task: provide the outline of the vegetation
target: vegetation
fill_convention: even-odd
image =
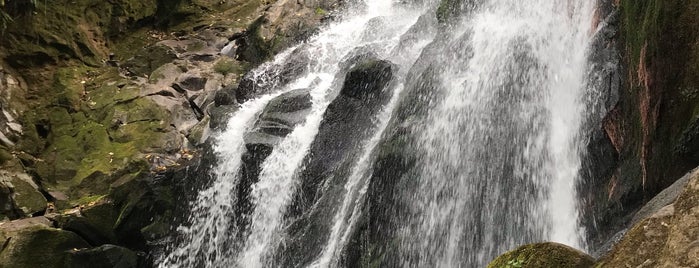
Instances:
[[[0,30],[4,31],[8,25],[14,21],[13,15],[18,15],[27,13],[33,11],[36,6],[36,0],[0,0]]]
[[[239,72],[241,71],[239,65],[234,61],[233,60],[224,58],[224,59],[219,60],[214,66],[214,71],[221,74],[225,76],[226,75],[230,73]]]

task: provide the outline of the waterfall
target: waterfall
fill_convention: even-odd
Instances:
[[[439,1],[414,1],[406,4],[391,0],[366,0],[347,7],[345,13],[305,43],[279,54],[274,61],[256,68],[254,75],[274,77],[279,72],[270,66],[283,64],[290,55],[302,51],[310,56],[307,70],[289,83],[277,85],[271,92],[244,103],[232,116],[226,129],[216,135],[214,150],[218,160],[212,173],[212,182],[197,193],[189,218],[179,229],[160,262],[160,267],[331,267],[373,264],[406,267],[483,267],[497,255],[522,244],[541,241],[555,241],[585,250],[584,232],[578,223],[576,184],[579,174],[587,107],[583,101],[590,90],[586,78],[589,66],[587,52],[592,32],[593,1],[576,0],[500,0],[466,1],[451,21],[440,24],[436,17]],[[389,61],[397,67],[387,90],[391,97],[371,116],[369,124],[352,139],[361,139],[346,149],[344,161],[318,175],[307,170],[318,158],[312,152],[328,119],[327,111],[338,95],[348,69],[342,65],[358,51]],[[253,129],[255,121],[272,99],[299,88],[310,89],[311,111],[288,135],[284,136],[260,165],[258,180],[251,185],[248,197],[237,196],[245,146],[244,135]],[[234,207],[239,198],[248,198],[252,208],[249,215],[239,215]],[[243,230],[235,222],[244,216],[250,223]],[[320,180],[317,186],[308,180]]]
[[[575,188],[580,166],[580,131],[584,108],[580,102],[586,91],[587,46],[590,38],[592,6],[591,1],[505,1],[484,2],[454,27],[448,48],[455,52],[446,59],[442,57],[432,63],[448,60],[432,78],[436,83],[433,102],[420,124],[412,127],[416,150],[420,156],[415,163],[414,187],[402,190],[400,199],[409,205],[396,236],[400,241],[398,255],[400,266],[483,267],[495,256],[518,245],[539,241],[555,241],[584,249],[583,230],[579,229]]]

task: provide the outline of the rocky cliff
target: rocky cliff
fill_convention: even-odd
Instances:
[[[583,222],[588,231],[592,252],[598,259],[595,267],[693,267],[698,265],[695,244],[699,236],[691,226],[696,225],[696,171],[689,172],[698,165],[697,152],[699,146],[696,142],[699,103],[696,92],[699,87],[699,31],[699,3],[694,1],[611,1],[601,0],[598,4],[597,15],[598,37],[604,41],[594,41],[593,62],[612,63],[601,81],[611,97],[600,110],[604,118],[601,123],[601,132],[590,136],[587,161],[584,165],[584,180],[579,187],[583,203]],[[533,264],[527,266],[523,258],[510,257],[518,250],[504,255],[491,265],[504,261],[516,262],[521,267],[540,267]],[[614,57],[618,57],[620,65],[615,65]]]
[[[199,182],[180,179],[186,177],[196,178],[188,167],[197,167],[210,132],[236,107],[235,95],[243,74],[284,48],[304,40],[339,5],[340,1],[271,1],[249,0],[215,1],[204,0],[142,1],[119,0],[106,2],[82,1],[0,1],[0,110],[0,239],[4,242],[0,250],[0,267],[85,267],[88,263],[107,267],[146,267],[152,265],[150,255],[160,240],[169,232],[179,205],[187,201],[174,198]]]

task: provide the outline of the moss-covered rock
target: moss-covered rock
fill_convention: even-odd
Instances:
[[[594,263],[594,259],[590,256],[582,252],[562,244],[549,242],[545,243],[540,243],[521,246],[498,257],[487,265],[488,268],[544,268],[548,267],[571,268],[585,268],[592,267]]]
[[[604,20],[600,25],[619,20],[619,25],[607,36],[613,36],[606,46],[617,46],[621,53],[623,66],[619,71],[622,82],[617,101],[610,106],[611,110],[604,119],[603,127],[607,137],[597,139],[614,147],[606,157],[597,156],[595,160],[608,159],[596,168],[604,167],[610,171],[600,171],[599,178],[593,178],[595,186],[590,190],[586,205],[595,211],[584,217],[589,233],[601,238],[610,237],[628,223],[632,213],[662,190],[672,184],[689,170],[699,165],[696,142],[696,124],[699,113],[699,98],[696,93],[699,83],[699,73],[694,71],[699,64],[699,34],[696,30],[699,25],[699,4],[692,1],[643,1],[624,0],[620,1],[600,1],[600,5],[613,7],[609,13],[613,20]],[[615,85],[616,77],[609,81]],[[598,241],[592,241],[594,247]]]
[[[96,196],[94,201],[84,200],[84,206],[66,211],[51,217],[57,224],[61,228],[65,230],[71,231],[79,235],[92,245],[100,245],[110,243],[116,243],[117,239],[113,229],[117,218],[117,211],[112,201],[102,196]]]
[[[691,1],[640,1],[622,0],[620,4],[621,16],[621,42],[628,72],[625,86],[618,105],[608,118],[607,130],[616,129],[616,135],[612,135],[612,141],[619,146],[620,157],[622,161],[616,174],[620,184],[638,185],[645,200],[649,199],[699,163],[699,159],[691,157],[697,150],[692,148],[693,125],[699,116],[699,73],[695,72],[699,65],[699,34],[696,30],[699,25],[699,3]],[[636,172],[630,169],[641,170]]]
[[[122,66],[135,75],[143,76],[147,76],[155,70],[163,65],[172,61],[177,58],[177,54],[168,47],[160,45],[154,45],[138,52],[131,58],[126,61]]]
[[[0,214],[12,219],[30,216],[35,213],[44,211],[47,206],[47,199],[39,192],[39,188],[29,175],[21,173],[14,173],[6,171],[0,171]]]
[[[21,220],[0,225],[0,241],[4,241],[3,249],[0,253],[0,266],[5,267],[17,267],[21,268],[40,267],[64,267],[67,259],[71,252],[77,249],[90,247],[88,243],[74,233],[49,227],[49,221],[44,218],[29,218],[31,219]]]
[[[56,63],[66,59],[78,59],[91,65],[97,66],[107,55],[105,47],[109,37],[113,37],[121,34],[126,30],[138,25],[154,15],[158,6],[155,0],[143,1],[122,0],[96,5],[91,1],[72,1],[63,0],[47,2],[36,1],[36,11],[29,14],[18,14],[3,34],[1,45],[6,48],[9,62],[16,66],[31,66],[49,63]]]

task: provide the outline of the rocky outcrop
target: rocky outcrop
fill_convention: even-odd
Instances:
[[[699,170],[695,170],[684,176],[674,188],[680,188],[684,185],[683,190],[674,199],[672,192],[678,194],[678,191],[672,191],[655,199],[636,216],[640,221],[627,231],[619,243],[607,254],[598,261],[595,267],[699,267],[699,225]],[[659,207],[673,200],[669,205]],[[641,220],[643,216],[647,216]]]
[[[0,220],[16,220],[0,224],[16,228],[3,233],[12,236],[0,252],[3,267],[9,258],[20,260],[16,264],[27,267],[140,267],[152,265],[147,252],[160,248],[157,241],[169,233],[187,204],[187,193],[207,182],[206,175],[196,173],[202,160],[198,150],[207,146],[209,129],[222,125],[228,115],[237,109],[235,94],[242,74],[260,62],[239,56],[247,49],[237,46],[255,21],[265,22],[256,26],[255,36],[274,34],[289,37],[283,44],[275,41],[273,48],[265,52],[267,57],[298,40],[297,36],[319,22],[322,15],[314,13],[321,2],[309,2],[296,5],[296,1],[285,1],[283,13],[267,14],[277,2],[241,0],[226,1],[210,0],[140,1],[119,0],[101,4],[84,1],[26,2],[21,13],[14,5],[25,1],[2,2],[0,9],[14,19],[0,35],[0,169]],[[288,31],[290,18],[310,10],[316,15],[300,17],[305,23],[296,32]],[[263,38],[245,40],[247,46],[272,46]],[[41,221],[41,227],[24,223]],[[267,119],[279,119],[271,111]],[[48,255],[44,260],[35,257],[41,254]],[[55,236],[57,243],[50,242],[49,236]]]
[[[327,219],[333,218],[336,211],[331,208],[339,207],[340,197],[347,194],[345,186],[353,171],[354,166],[364,149],[363,142],[369,139],[376,129],[375,120],[392,96],[391,82],[396,74],[397,66],[385,60],[379,60],[368,54],[348,59],[346,75],[338,96],[330,103],[325,112],[318,131],[305,160],[306,165],[300,175],[301,184],[293,202],[285,216],[294,220],[287,232],[294,239],[277,249],[283,257],[279,262],[282,266],[306,266],[321,252],[323,244],[317,242],[319,238],[325,238],[331,231]]]
[[[580,251],[562,244],[548,242],[521,246],[498,257],[487,265],[488,268],[514,267],[529,268],[550,267],[571,268],[585,268],[592,267],[594,260],[592,257]]]
[[[584,223],[592,240],[592,247],[596,248],[630,222],[634,212],[654,196],[677,180],[681,175],[699,164],[693,156],[696,148],[692,134],[697,120],[697,100],[693,91],[699,84],[696,68],[699,35],[694,30],[699,24],[697,4],[660,1],[645,2],[600,0],[594,22],[599,28],[593,44],[592,62],[599,77],[592,77],[593,84],[609,97],[591,111],[594,116],[600,115],[604,118],[601,123],[588,122],[595,125],[601,125],[601,132],[591,134],[583,170],[584,180],[579,188],[583,201]],[[618,52],[620,60],[613,59]]]
[[[268,63],[258,70],[253,70],[245,74],[242,78],[236,90],[235,95],[238,102],[242,103],[250,99],[263,94],[271,93],[271,91],[279,88],[296,79],[308,70],[311,55],[308,54],[308,50],[305,49],[303,44],[281,60]]]
[[[309,37],[315,31],[318,24],[325,18],[329,18],[329,12],[338,8],[343,1],[339,0],[281,0],[272,2],[261,17],[251,24],[245,32],[236,39],[237,52],[236,53],[237,57],[246,61],[258,64],[263,62],[281,50],[304,39]]]
[[[264,160],[271,154],[273,150],[287,135],[291,133],[296,126],[302,123],[306,120],[306,116],[311,112],[312,102],[309,89],[296,89],[277,96],[269,102],[256,121],[251,131],[247,132],[244,137],[246,151],[242,156],[242,165],[240,170],[239,183],[237,190],[237,200],[236,215],[249,215],[253,207],[249,196],[253,185],[259,181],[259,177]],[[244,228],[248,223],[249,218],[242,216],[238,218],[240,228]]]

